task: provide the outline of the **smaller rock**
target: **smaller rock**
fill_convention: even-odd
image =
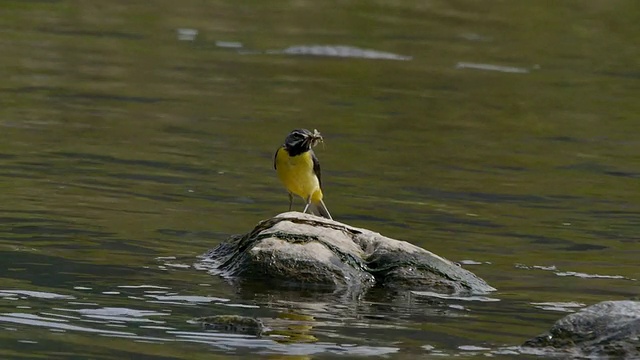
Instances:
[[[541,348],[546,346],[587,356],[614,356],[622,358],[640,358],[640,301],[605,301],[583,309],[577,313],[571,314],[557,321],[548,332],[527,341],[523,346]]]
[[[264,330],[264,326],[262,322],[256,318],[233,315],[217,315],[215,316],[202,317],[193,319],[194,322],[201,323],[205,330],[215,330],[225,332],[240,333],[260,336]]]

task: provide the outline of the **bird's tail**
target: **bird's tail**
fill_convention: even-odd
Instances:
[[[320,200],[317,202],[312,201],[309,205],[308,209],[308,213],[319,216],[327,218],[332,220],[332,218],[326,206],[322,200]]]

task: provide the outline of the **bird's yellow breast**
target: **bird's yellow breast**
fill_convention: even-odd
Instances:
[[[318,179],[313,170],[313,159],[310,151],[291,157],[285,148],[281,147],[276,153],[275,162],[277,173],[279,178],[283,183],[289,192],[299,196],[306,200],[310,197],[312,201],[317,202],[322,200],[322,193]]]

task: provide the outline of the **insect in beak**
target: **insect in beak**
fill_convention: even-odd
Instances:
[[[318,143],[323,143],[324,146],[324,143],[323,138],[320,132],[316,129],[315,128],[313,132],[310,136],[309,134],[310,143],[311,147],[315,147]]]

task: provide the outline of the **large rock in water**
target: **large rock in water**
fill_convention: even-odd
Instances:
[[[524,346],[537,348],[544,347],[558,349],[576,356],[594,358],[613,356],[622,359],[640,359],[640,301],[606,301],[585,308],[578,312],[567,316],[557,321],[547,333],[538,336],[525,342]]]
[[[335,289],[344,287],[363,290],[375,285],[389,288],[433,291],[448,294],[483,293],[496,290],[484,281],[455,263],[407,242],[395,240],[365,229],[357,228],[335,221],[297,212],[287,212],[261,222],[249,233],[232,237],[204,255],[205,259],[212,262],[217,270],[228,279],[272,285]]]

